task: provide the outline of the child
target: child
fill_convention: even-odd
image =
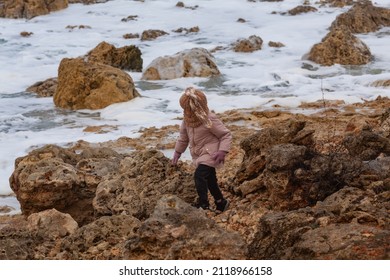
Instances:
[[[208,189],[215,200],[216,210],[223,212],[229,207],[229,201],[224,198],[218,185],[216,174],[216,167],[220,166],[224,163],[225,157],[230,148],[232,139],[231,133],[217,117],[214,113],[210,112],[207,103],[207,98],[203,92],[192,87],[188,87],[180,98],[180,105],[184,111],[184,119],[180,127],[180,135],[176,143],[173,157],[172,164],[176,165],[181,155],[189,145],[190,152],[196,169],[194,175],[195,184],[198,195],[198,201],[195,207],[209,210]]]

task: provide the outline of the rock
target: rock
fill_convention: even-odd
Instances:
[[[320,0],[320,2],[321,6],[325,6],[327,4],[331,7],[336,7],[341,8],[347,6],[353,5],[356,2],[353,0]]]
[[[80,58],[75,59],[63,59],[60,64],[58,72],[58,86],[53,98],[56,106],[63,108],[76,110],[79,109],[101,109],[115,103],[128,101],[140,95],[135,88],[132,78],[125,72],[113,67],[107,65],[87,62]]]
[[[58,83],[58,79],[56,78],[50,78],[44,81],[40,81],[34,84],[26,89],[27,92],[33,92],[37,94],[41,97],[49,97],[53,96],[56,91]]]
[[[345,28],[349,29],[353,33],[363,33],[374,32],[385,26],[390,26],[390,9],[386,8],[377,7],[373,5],[371,1],[357,1],[354,5],[350,10],[345,13],[339,15],[331,25],[331,29],[340,28]]]
[[[65,214],[53,209],[35,213],[34,213],[28,217],[28,230],[34,233],[44,239],[49,239],[53,240],[67,236],[73,234],[78,228],[78,224],[69,214]]]
[[[206,49],[200,48],[195,48],[183,51],[171,56],[165,56],[154,59],[144,71],[142,77],[143,80],[164,80],[175,79],[185,77],[207,77],[219,75],[221,73],[218,69],[214,58]]]
[[[68,0],[69,4],[80,3],[87,5],[100,3],[104,3],[109,1],[111,0]]]
[[[343,188],[312,208],[306,208],[288,212],[269,213],[260,218],[256,235],[253,241],[249,246],[249,257],[255,259],[388,259],[390,255],[390,249],[388,245],[390,240],[389,212],[384,209],[385,204],[379,201],[372,192],[354,188]]]
[[[173,260],[210,259],[245,259],[246,247],[245,243],[237,233],[228,232],[219,227],[214,221],[206,217],[203,210],[194,208],[177,197],[173,195],[166,195],[159,200],[153,213],[150,218],[143,222],[137,231],[137,235],[129,239],[126,245],[125,259],[161,260],[165,260],[169,259]]]
[[[98,185],[93,203],[94,208],[97,215],[115,215],[123,213],[134,216],[141,220],[149,217],[152,213],[158,200],[165,194],[174,194],[188,203],[193,203],[196,197],[196,193],[193,181],[192,175],[175,167],[171,166],[170,160],[161,153],[155,150],[147,150],[147,151],[136,153],[129,157],[124,158],[120,163],[119,172],[122,176],[117,176],[109,180],[103,181]]]
[[[149,29],[151,30],[146,30],[142,32],[141,37],[141,41],[150,41],[155,39],[161,36],[162,36],[170,34],[162,30]]]
[[[10,178],[10,184],[11,188],[15,193],[21,207],[22,212],[26,217],[34,213],[54,208],[59,211],[70,214],[80,225],[82,225],[94,219],[92,200],[94,198],[97,185],[106,178],[110,178],[115,175],[120,162],[121,156],[110,149],[104,148],[86,148],[79,155],[74,151],[51,145],[47,145],[39,149],[30,152],[27,156],[16,159],[15,164],[15,169]]]
[[[238,41],[233,44],[233,50],[236,52],[253,52],[259,50],[261,50],[263,42],[263,41],[259,36],[253,35],[246,39],[242,39],[236,40]]]
[[[276,48],[286,47],[285,46],[283,43],[279,42],[269,41],[268,46]]]
[[[370,85],[376,87],[390,87],[390,79],[386,80],[378,80],[371,83]]]
[[[86,55],[88,62],[95,63],[100,63],[108,65],[124,70],[138,72],[142,72],[142,67],[143,61],[141,56],[142,54],[139,48],[133,45],[120,48],[116,48],[111,44],[104,42],[102,42]]]
[[[125,249],[125,245],[128,239],[132,238],[135,234],[136,230],[140,227],[141,223],[139,220],[131,216],[123,215],[115,215],[113,216],[104,216],[78,229],[71,235],[63,239],[61,243],[60,248],[54,258],[63,260],[68,259],[72,260],[76,259],[85,260],[103,259],[110,260],[122,260]]]
[[[21,0],[3,0],[0,6],[0,17],[11,18],[25,18],[30,19],[37,16],[48,14],[52,12],[64,9],[68,7],[68,0],[50,0],[52,1],[42,0],[29,1]]]
[[[317,8],[310,6],[304,5],[300,5],[288,11],[288,14],[292,15],[296,15],[304,13],[315,12],[319,11],[318,10]]]
[[[334,64],[349,65],[360,65],[369,63],[372,58],[371,52],[365,43],[355,36],[346,28],[334,28],[323,38],[321,43],[315,44],[311,49],[307,57],[310,60],[325,66],[329,66]]]

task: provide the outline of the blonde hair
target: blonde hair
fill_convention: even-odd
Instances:
[[[201,91],[192,87],[188,87],[184,92],[180,98],[179,102],[184,111],[184,120],[187,126],[192,127],[197,127],[203,124],[204,125],[209,128],[212,126],[212,123],[208,116],[209,114],[209,109],[207,105],[207,99],[205,94]]]

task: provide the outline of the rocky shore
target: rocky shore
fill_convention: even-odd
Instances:
[[[166,155],[174,146],[179,130],[179,126],[152,127],[143,129],[139,138],[122,137],[114,141],[95,143],[78,141],[67,146],[48,145],[38,148],[15,160],[15,168],[8,182],[20,203],[22,215],[0,216],[0,259],[66,260],[71,259],[365,259],[390,259],[390,99],[386,97],[354,104],[346,104],[341,100],[328,100],[324,98],[316,102],[303,104],[294,109],[275,105],[273,109],[251,108],[223,112],[218,115],[233,133],[233,144],[224,167],[218,170],[218,178],[222,190],[231,203],[229,209],[222,213],[197,209],[191,206],[196,196],[193,180],[193,166],[187,161],[173,167]],[[104,41],[83,57],[62,59],[57,77],[39,82],[27,90],[43,96],[52,96],[56,106],[72,110],[103,108],[113,103],[127,101],[140,96],[127,70],[143,72],[142,79],[151,80],[215,76],[220,74],[212,54],[222,49],[238,52],[259,51],[264,41],[257,35],[211,50],[196,48],[156,59],[143,70],[142,53],[135,45],[117,49]],[[320,65],[359,65],[369,63],[373,57],[366,45],[354,33],[375,31],[382,26],[389,26],[389,9],[375,7],[370,1],[360,1],[336,19],[328,35],[312,48],[306,58]],[[0,16],[32,18],[34,13],[23,14],[6,0],[0,11]],[[86,127],[85,131],[91,133],[106,133],[116,128],[104,124],[96,127]],[[157,36],[169,36],[168,32],[150,30],[142,35],[143,40],[152,40]],[[291,15],[316,11],[306,6],[289,11]],[[320,1],[330,5],[352,5],[351,1]],[[367,86],[388,87],[389,80],[380,80]],[[91,4],[100,1],[70,1]],[[58,1],[63,3],[65,9],[69,1]],[[281,48],[282,42],[273,43]],[[173,70],[165,65],[174,65]]]

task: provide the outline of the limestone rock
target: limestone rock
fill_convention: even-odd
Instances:
[[[53,0],[49,1],[45,0],[36,0],[32,1],[18,0],[3,0],[0,6],[0,17],[11,18],[25,18],[30,19],[37,16],[48,14],[52,12],[64,9],[68,7],[68,0]]]
[[[123,176],[118,176],[102,182],[98,185],[93,203],[94,208],[97,215],[114,215],[123,213],[137,217],[139,219],[144,219],[149,217],[153,211],[158,200],[165,194],[175,194],[186,202],[191,203],[195,202],[196,194],[192,175],[175,167],[171,166],[170,160],[161,153],[155,150],[147,150],[147,151],[136,153],[129,157],[124,158],[120,163],[119,172]]]
[[[87,62],[82,59],[78,58],[76,59],[63,59],[60,64],[58,72],[58,85],[54,97],[54,102],[56,106],[69,109],[101,109],[115,103],[128,101],[136,97],[140,96],[135,87],[132,78],[125,72],[119,69],[107,65]]]
[[[308,59],[322,65],[329,66],[334,64],[349,65],[360,65],[369,63],[372,58],[370,50],[365,43],[355,36],[346,28],[334,28],[323,38],[321,43],[315,44],[310,51],[307,58]]]
[[[195,48],[183,51],[171,56],[160,57],[153,60],[145,70],[142,76],[142,80],[166,80],[187,77],[206,77],[215,76],[220,74],[214,58],[206,49],[200,48]]]
[[[68,0],[69,4],[80,3],[87,5],[100,3],[104,3],[109,1],[111,0]]]
[[[50,78],[44,81],[40,81],[34,84],[26,89],[27,92],[33,92],[37,94],[41,97],[49,97],[53,96],[56,91],[58,83],[58,79],[56,78]]]
[[[170,34],[162,30],[149,29],[151,30],[146,30],[142,32],[141,37],[141,41],[150,41],[155,39],[161,36],[162,36]]]
[[[259,36],[253,35],[246,39],[242,39],[236,40],[238,41],[233,44],[233,50],[236,52],[253,52],[259,50],[261,50],[263,42],[263,41]]]
[[[288,11],[289,14],[292,15],[296,15],[304,13],[314,12],[318,11],[317,8],[310,6],[304,5],[300,5]]]
[[[38,213],[34,213],[28,217],[28,227],[29,231],[34,232],[39,236],[45,239],[54,239],[61,238],[74,233],[78,228],[78,224],[69,214],[65,214],[60,212],[55,209],[49,209]]]
[[[203,259],[245,259],[246,247],[245,243],[237,233],[228,232],[219,227],[214,221],[206,217],[203,210],[194,208],[177,197],[173,195],[166,195],[159,200],[155,209],[151,217],[141,224],[137,232],[137,235],[129,239],[126,245],[126,249],[125,255],[126,259],[147,259],[152,260],[175,259],[180,260]]]
[[[106,42],[102,42],[91,51],[87,54],[87,58],[88,62],[100,63],[105,64],[124,70],[139,72],[142,72],[142,66],[143,62],[140,49],[134,45],[117,48],[111,44]]]
[[[377,7],[373,5],[371,1],[359,1],[348,11],[338,16],[332,24],[330,29],[339,28],[345,28],[349,29],[353,33],[363,33],[374,32],[380,29],[381,27],[390,26],[390,9],[386,8]]]

